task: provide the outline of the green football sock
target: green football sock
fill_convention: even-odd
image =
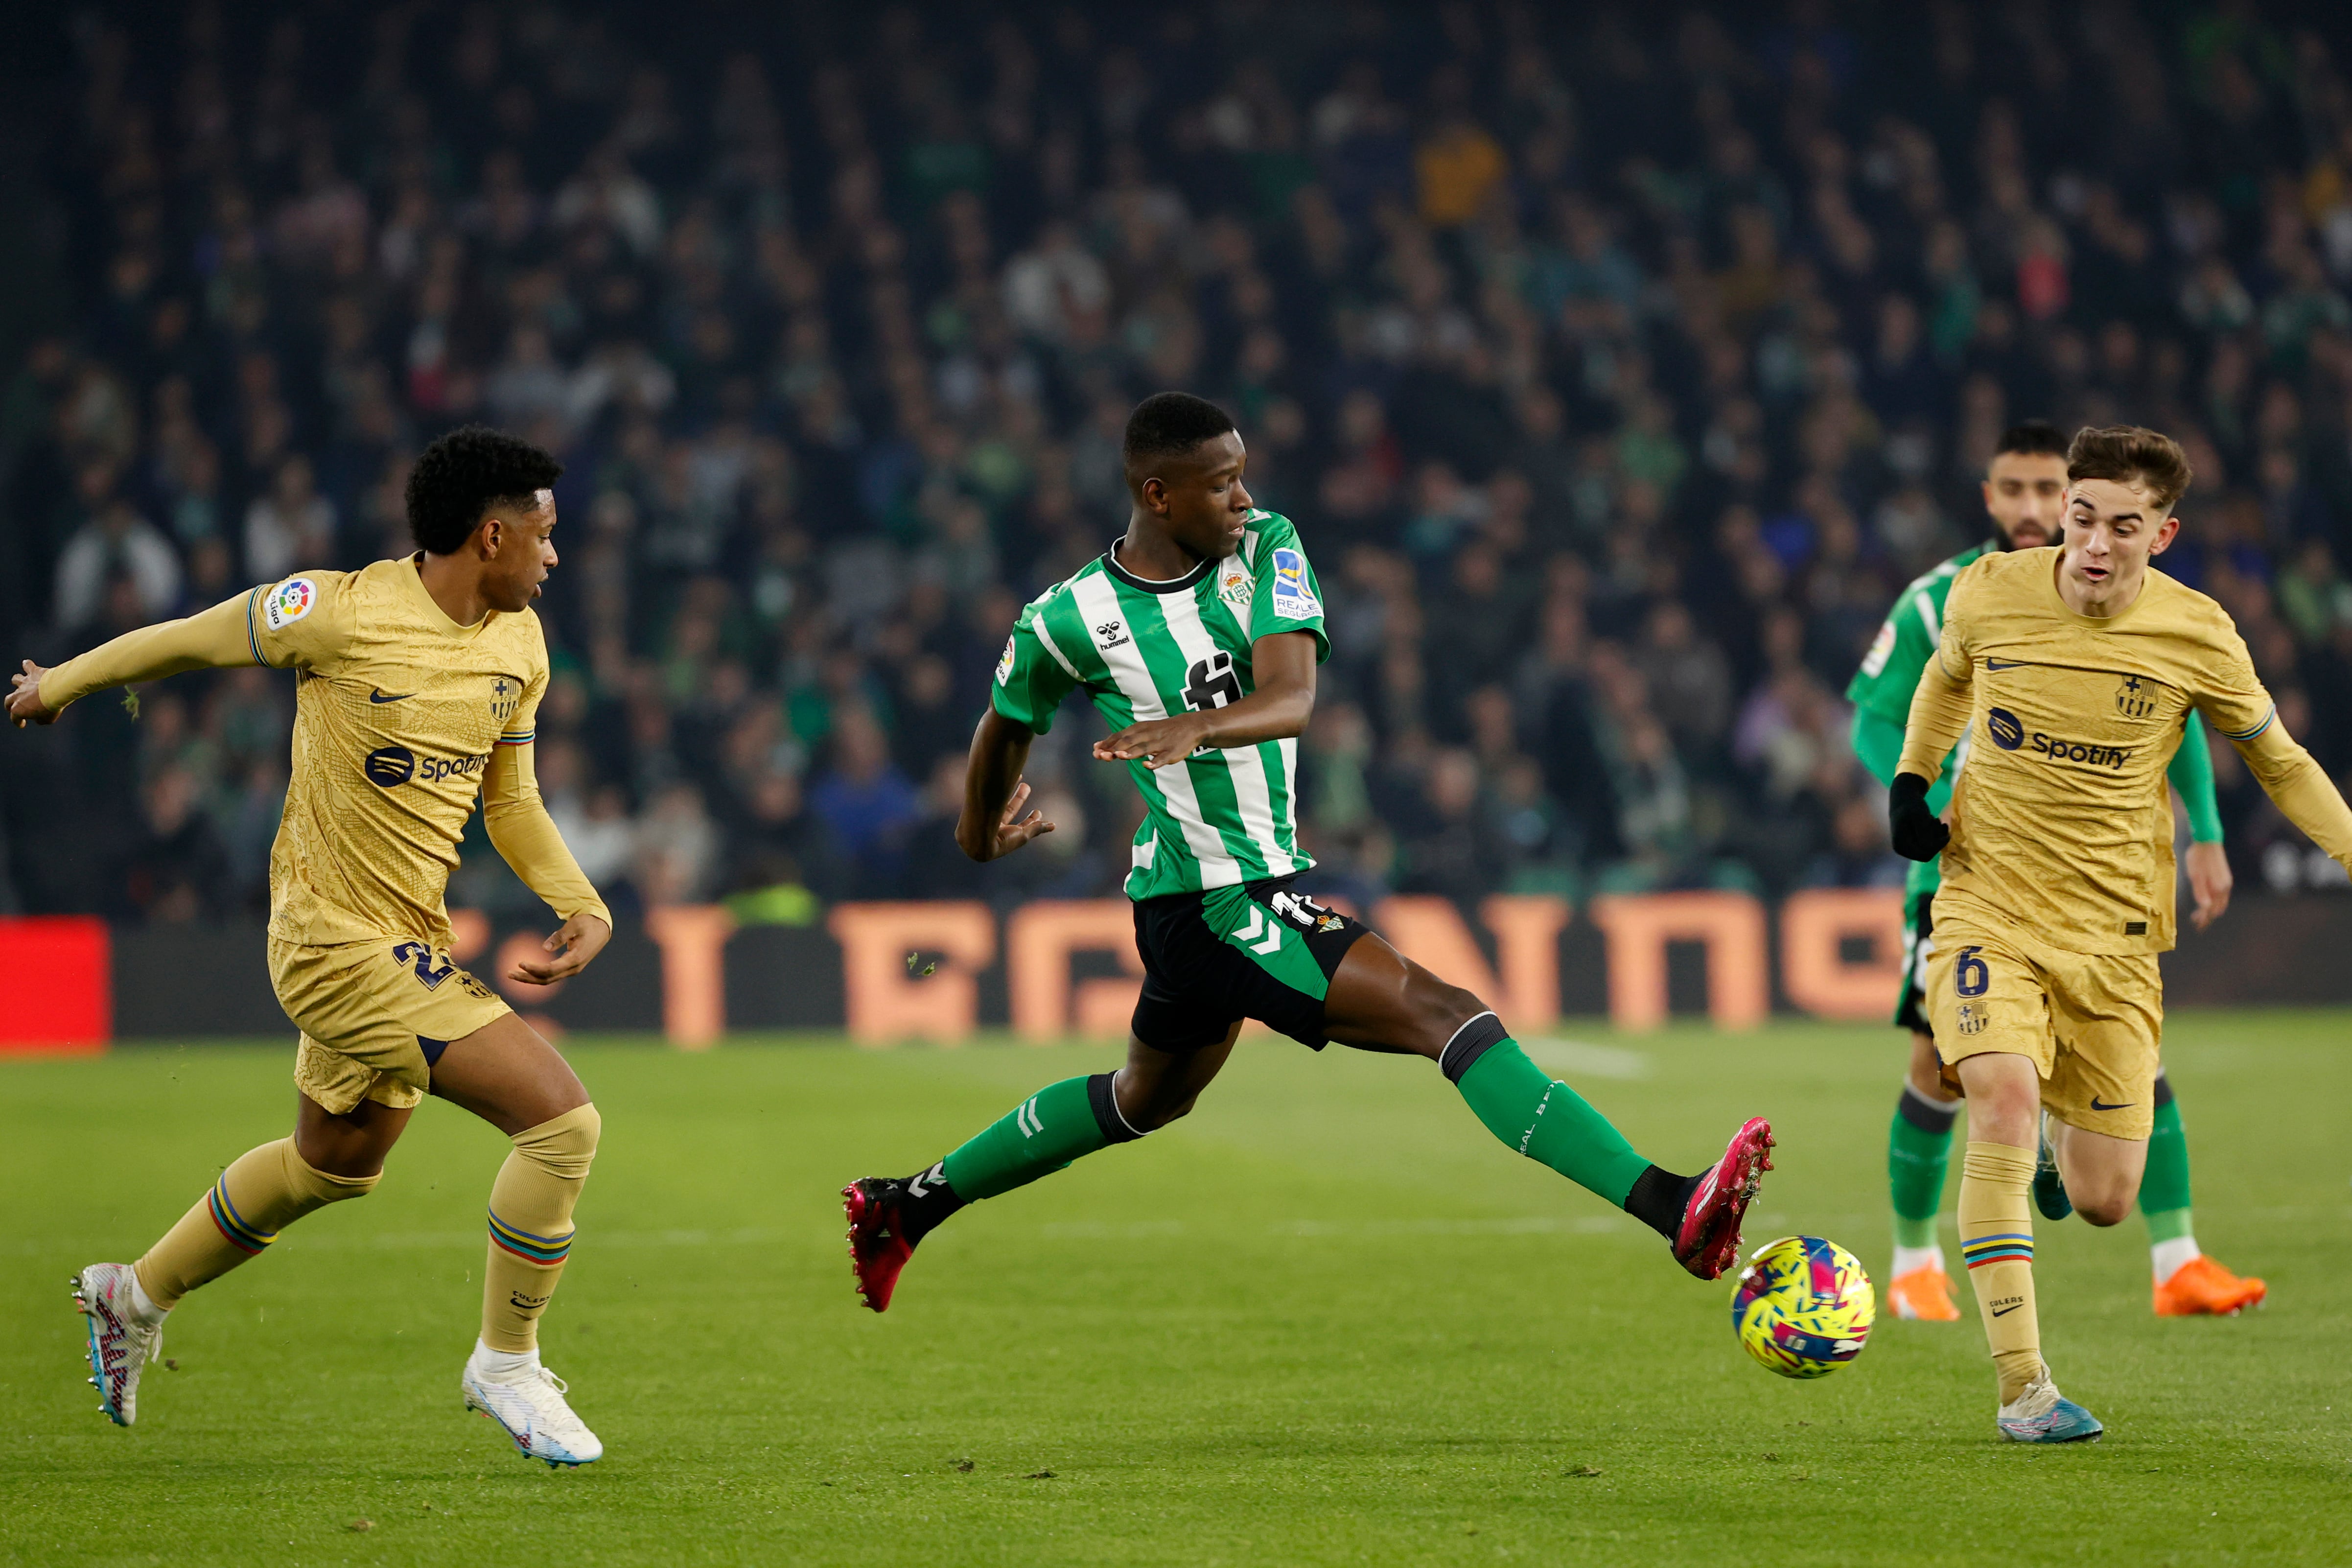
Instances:
[[[1947,1173],[1956,1107],[1928,1100],[1906,1083],[1889,1132],[1888,1168],[1895,1243],[1901,1247],[1922,1248],[1937,1245],[1937,1217]]]
[[[1569,1086],[1553,1079],[1532,1063],[1516,1042],[1506,1037],[1486,1045],[1458,1075],[1449,1071],[1466,1102],[1491,1132],[1509,1147],[1546,1165],[1622,1208],[1651,1163],[1636,1152],[1612,1123]]]
[[[944,1162],[946,1178],[960,1201],[987,1199],[1033,1182],[1115,1142],[1126,1142],[1139,1134],[1116,1121],[1118,1113],[1108,1094],[1112,1074],[1068,1079],[1048,1086],[949,1154]],[[1115,1124],[1107,1131],[1103,1109]]]
[[[2181,1117],[2168,1079],[2160,1073],[2156,1079],[2154,1119],[2138,1200],[2153,1244],[2192,1235],[2189,1163]]]

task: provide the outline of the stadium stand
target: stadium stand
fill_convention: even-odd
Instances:
[[[540,774],[568,841],[618,909],[725,900],[742,921],[803,922],[842,898],[1095,896],[1117,889],[1138,805],[1075,711],[1036,749],[1030,773],[1060,832],[982,879],[951,843],[964,743],[1020,604],[1105,548],[1124,520],[1118,434],[1138,395],[1174,385],[1219,398],[1244,426],[1255,497],[1297,521],[1328,590],[1334,646],[1300,764],[1322,889],[1349,896],[1892,885],[1901,879],[1839,694],[1902,583],[1983,532],[1974,481],[2005,423],[2142,421],[2180,437],[2199,470],[2170,570],[2232,611],[2292,729],[2341,777],[2352,756],[2352,98],[2344,38],[2271,25],[2252,5],[1860,7],[1800,2],[1765,11],[1496,5],[1101,8],[566,5],[91,8],[69,21],[34,165],[62,304],[0,371],[0,615],[15,653],[53,658],[300,566],[355,566],[402,550],[404,466],[426,439],[470,419],[499,424],[562,455],[562,562],[542,607],[559,677],[541,718]],[[290,686],[252,670],[179,679],[7,751],[0,907],[166,923],[253,913],[284,789]],[[2215,751],[2240,878],[2282,891],[2331,879],[2221,746]],[[451,900],[512,915],[530,901],[481,838]]]

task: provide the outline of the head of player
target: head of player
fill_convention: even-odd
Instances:
[[[1244,534],[1244,517],[1255,506],[1242,480],[1246,460],[1244,444],[1232,418],[1213,403],[1183,392],[1163,392],[1147,398],[1132,411],[1125,429],[1123,454],[1126,481],[1131,497],[1129,535],[1157,532],[1175,545],[1193,562],[1223,560],[1235,553]]]
[[[2055,426],[2038,418],[2012,426],[2002,434],[1981,484],[1984,504],[2003,550],[2041,548],[2057,542],[2067,480],[2067,443]]]
[[[2183,449],[2167,436],[2140,426],[2088,427],[2076,434],[2069,448],[2059,584],[2063,598],[2079,613],[2101,616],[2118,613],[2137,600],[2149,560],[2168,548],[2179,530],[2172,510],[2194,477]]]
[[[458,578],[490,609],[512,614],[527,608],[559,558],[550,537],[557,520],[551,486],[563,471],[562,464],[540,447],[483,426],[467,426],[439,437],[417,458],[405,486],[405,510],[414,539],[425,553],[427,576]]]

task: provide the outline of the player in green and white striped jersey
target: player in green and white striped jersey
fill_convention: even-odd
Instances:
[[[1024,608],[996,668],[992,702],[973,737],[958,842],[976,861],[998,858],[1051,830],[1019,779],[1031,745],[1071,692],[1083,690],[1113,728],[1093,755],[1125,764],[1148,805],[1127,879],[1145,976],[1122,1070],[1055,1083],[915,1177],[863,1179],[843,1191],[861,1296],[880,1312],[916,1243],[965,1203],[1002,1194],[1183,1116],[1228,1058],[1244,1018],[1257,1018],[1318,1050],[1327,1042],[1433,1058],[1494,1135],[1658,1228],[1690,1273],[1713,1279],[1736,1258],[1740,1220],[1769,1163],[1770,1129],[1760,1118],[1746,1123],[1712,1170],[1685,1178],[1651,1164],[1576,1092],[1537,1068],[1481,1000],[1412,963],[1357,921],[1293,890],[1293,879],[1313,863],[1296,842],[1296,742],[1314,707],[1316,668],[1328,650],[1318,582],[1291,521],[1253,506],[1244,483],[1244,445],[1228,416],[1199,397],[1165,392],[1141,403],[1129,420],[1124,453],[1132,503],[1127,531],[1106,553]]]

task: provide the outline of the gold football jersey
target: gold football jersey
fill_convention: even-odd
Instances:
[[[450,940],[444,891],[496,746],[529,744],[550,669],[542,631],[534,612],[491,613],[473,626],[457,625],[427,594],[413,558],[385,560],[352,573],[311,572],[257,588],[247,596],[246,620],[254,658],[264,665],[298,671],[289,791],[271,859],[271,935],[289,942],[319,945],[413,935],[444,946]]]
[[[2194,708],[2228,739],[2245,746],[2275,722],[2273,704],[2229,616],[2211,599],[2150,568],[2136,603],[2112,618],[2084,617],[2067,609],[2056,587],[2057,546],[1987,554],[1959,574],[1948,600],[1937,660],[1942,676],[1967,694],[1969,752],[1953,795],[1941,899],[2007,918],[2053,946],[2081,953],[2116,954],[2167,951],[2175,943],[2173,828],[2163,776]],[[1927,755],[1939,683],[1927,679],[1915,701],[1901,768],[1933,779],[1944,750]]]

